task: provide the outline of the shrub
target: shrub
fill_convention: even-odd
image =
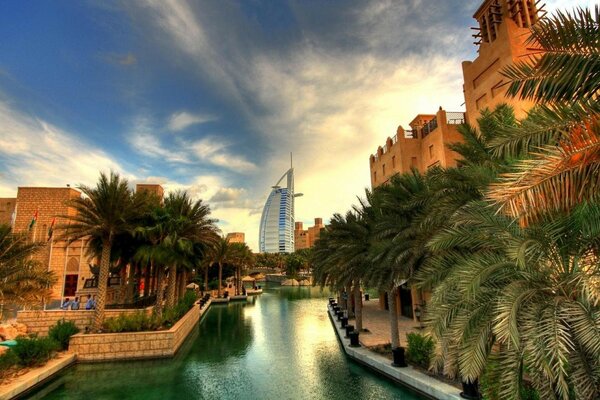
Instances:
[[[18,359],[18,364],[25,366],[34,366],[43,364],[51,358],[56,350],[59,348],[59,344],[49,337],[42,338],[34,337],[29,338],[16,338],[16,345],[11,350],[15,354]]]
[[[187,313],[197,300],[197,295],[190,291],[185,293],[184,297],[180,299],[175,306],[165,309],[161,317],[154,313],[150,315],[143,311],[140,311],[134,314],[125,315],[123,314],[117,317],[107,319],[104,323],[104,330],[109,333],[149,331],[156,330],[162,326],[169,328],[175,324],[181,317]]]
[[[10,349],[1,355],[0,356],[0,378],[4,377],[7,372],[9,372],[10,368],[18,364],[18,359],[15,353]]]
[[[73,322],[62,319],[60,320],[54,325],[49,329],[48,336],[56,342],[57,342],[62,350],[67,350],[68,348],[70,337],[75,334],[79,332],[79,330]]]
[[[432,357],[434,348],[434,342],[432,338],[416,333],[408,333],[407,336],[408,345],[406,355],[407,361],[424,368],[429,368],[430,361]]]

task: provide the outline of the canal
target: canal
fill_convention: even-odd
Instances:
[[[367,369],[348,360],[341,349],[326,313],[327,295],[317,288],[277,286],[265,289],[263,295],[250,298],[247,303],[233,302],[227,305],[213,305],[173,359],[75,365],[30,396],[29,399],[113,399],[118,400],[133,399],[148,400],[157,399],[345,399],[417,399],[422,398],[380,377]]]

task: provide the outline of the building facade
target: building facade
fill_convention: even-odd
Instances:
[[[311,248],[319,238],[321,232],[325,227],[322,222],[322,218],[314,218],[314,226],[310,227],[307,230],[303,229],[303,222],[296,222],[294,231],[295,243],[295,250],[299,250],[304,249]]]
[[[447,147],[448,143],[460,141],[461,137],[457,130],[457,126],[465,122],[465,114],[461,112],[447,112],[441,108],[436,114],[419,114],[409,123],[411,130],[405,130],[400,126],[392,138],[388,137],[385,144],[378,147],[376,153],[371,155],[369,159],[371,186],[374,188],[388,182],[394,174],[409,172],[413,167],[422,172],[434,166],[451,167],[456,166],[458,155]]]
[[[435,114],[418,114],[409,125],[411,129],[407,131],[400,127],[392,138],[388,137],[384,145],[378,147],[377,152],[369,157],[372,188],[387,183],[394,174],[407,172],[414,168],[422,172],[434,166],[453,167],[457,165],[458,155],[448,148],[448,144],[462,141],[462,136],[458,133],[457,126],[465,122],[475,126],[482,110],[491,109],[500,104],[505,103],[513,106],[516,118],[523,118],[534,105],[531,101],[505,97],[507,88],[507,79],[500,73],[506,66],[525,60],[527,56],[537,51],[532,44],[527,44],[531,27],[539,18],[539,11],[534,0],[484,0],[473,16],[478,23],[474,36],[478,47],[478,56],[475,60],[462,62],[466,112],[447,112],[441,109]],[[430,297],[430,292],[422,292],[405,284],[400,286],[396,302],[398,314],[417,320],[415,309],[423,307]],[[387,308],[387,293],[380,293],[380,308]]]
[[[49,307],[59,305],[63,298],[95,293],[95,287],[85,286],[92,281],[93,275],[90,265],[99,264],[99,262],[89,250],[85,239],[78,240],[70,243],[62,238],[63,233],[54,228],[69,222],[65,216],[76,216],[76,210],[68,205],[69,201],[81,197],[81,191],[68,187],[19,187],[17,191],[17,198],[0,198],[0,223],[6,223],[7,218],[12,227],[13,232],[27,235],[30,241],[45,244],[32,258],[45,266],[57,276],[57,282],[51,289],[51,298],[46,300]],[[107,303],[113,303],[119,300],[121,280],[111,278],[107,295]],[[136,187],[140,191],[148,190],[162,197],[163,191],[161,185],[144,185],[144,188]]]
[[[231,243],[245,243],[245,234],[242,232],[231,232],[226,235],[226,237],[227,241]]]
[[[272,188],[264,207],[261,218],[259,233],[259,251],[271,253],[290,253],[294,251],[294,199],[301,194],[294,194],[294,171],[291,167],[279,180]],[[284,186],[280,186],[283,180],[287,184]]]
[[[523,118],[534,103],[526,100],[505,97],[507,86],[507,79],[499,72],[508,65],[527,60],[527,56],[537,51],[532,44],[527,44],[531,27],[539,18],[535,0],[485,0],[472,17],[479,23],[475,30],[475,43],[478,47],[478,57],[472,61],[466,61],[462,63],[465,103],[469,123],[475,125],[480,111],[486,108],[492,109],[499,104],[506,103],[513,107],[517,118]]]

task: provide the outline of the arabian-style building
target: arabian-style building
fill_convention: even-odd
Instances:
[[[461,138],[457,130],[457,126],[465,122],[465,116],[463,112],[448,112],[440,108],[436,114],[419,114],[409,123],[411,130],[404,130],[400,125],[392,138],[388,137],[384,146],[379,146],[376,153],[370,156],[369,162],[370,166],[371,184],[373,188],[385,183],[395,174],[407,172],[414,168],[422,172],[433,166],[451,167],[456,165],[458,154],[449,149],[446,144],[452,142],[460,141]]]
[[[295,245],[295,250],[299,250],[309,248],[311,248],[320,237],[320,233],[325,227],[323,224],[322,218],[314,218],[314,226],[310,227],[305,230],[303,228],[303,222],[296,222],[294,231]]]
[[[231,232],[226,235],[227,242],[231,243],[245,243],[245,233],[241,232]]]
[[[16,198],[6,198],[0,199],[0,223],[6,223],[11,224],[13,232],[26,234],[30,241],[46,244],[32,257],[55,273],[58,282],[52,287],[51,298],[46,302],[50,305],[56,305],[65,297],[70,297],[94,293],[95,287],[91,265],[98,264],[98,260],[90,253],[85,239],[75,241],[70,243],[63,239],[62,233],[55,228],[69,222],[65,216],[76,216],[76,210],[68,204],[70,200],[81,197],[81,191],[68,187],[18,187]],[[118,302],[121,288],[121,278],[116,276],[111,278],[107,294],[107,304]],[[164,191],[160,185],[136,185],[136,191],[148,191],[162,197]]]
[[[505,97],[507,86],[507,79],[501,75],[500,71],[509,65],[527,60],[527,56],[537,51],[531,44],[527,44],[531,26],[539,19],[535,0],[485,0],[473,16],[478,23],[478,27],[474,29],[475,43],[478,47],[478,57],[472,61],[464,61],[462,65],[464,81],[464,92],[466,109],[469,123],[475,124],[480,111],[485,108],[493,109],[497,104],[506,103],[514,107],[516,118],[522,118],[535,103],[525,100]]]
[[[405,130],[400,126],[393,137],[388,137],[384,145],[379,146],[375,154],[370,155],[369,161],[371,184],[373,188],[387,183],[394,174],[407,172],[414,168],[423,173],[432,166],[453,167],[457,165],[458,155],[447,147],[449,143],[463,141],[457,129],[464,121],[475,126],[482,109],[492,109],[503,102],[514,107],[516,118],[522,118],[534,104],[530,101],[505,97],[507,89],[507,80],[500,72],[507,66],[527,59],[527,56],[537,51],[527,41],[531,33],[530,28],[539,18],[539,11],[534,0],[484,0],[473,16],[478,23],[473,36],[478,47],[478,55],[475,60],[462,62],[466,112],[448,112],[440,108],[436,114],[419,114],[409,124],[411,130]],[[398,313],[406,317],[415,318],[415,310],[429,299],[430,293],[422,293],[405,285],[401,285],[397,301]],[[380,307],[387,307],[386,296],[380,297]]]

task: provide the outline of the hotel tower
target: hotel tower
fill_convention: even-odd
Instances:
[[[272,188],[265,204],[261,218],[259,234],[259,252],[278,253],[289,253],[294,252],[294,198],[303,194],[294,194],[294,171],[292,166],[277,182]],[[281,186],[282,182],[286,182],[286,186]]]

